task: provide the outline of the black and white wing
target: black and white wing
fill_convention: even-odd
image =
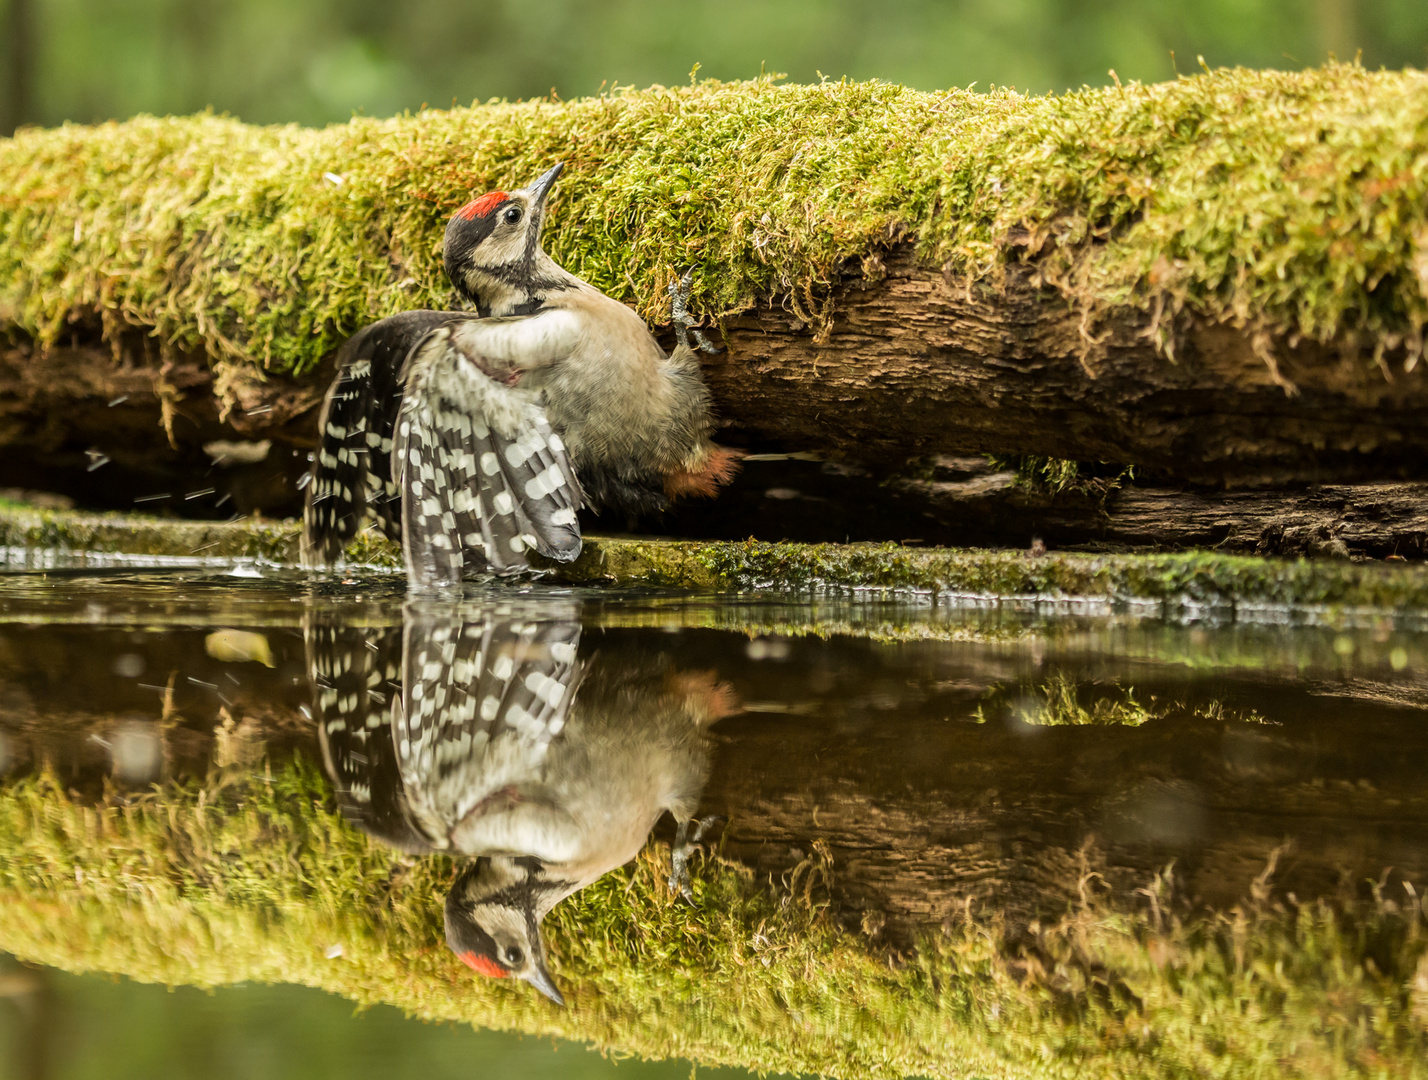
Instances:
[[[438,328],[423,339],[408,359],[390,466],[401,496],[403,548],[410,583],[418,585],[455,584],[469,568],[507,574],[527,567],[529,549],[561,562],[575,559],[582,548],[576,513],[583,504],[581,491],[563,442],[550,425],[538,395],[497,381],[485,372],[491,361],[479,352],[480,335],[475,328],[498,320]]]
[[[310,615],[304,627],[309,673],[324,764],[335,791],[338,806],[345,818],[375,837],[406,852],[423,853],[439,849],[443,834],[432,835],[413,812],[401,773],[390,717],[400,701],[402,631],[400,627],[370,628],[342,624],[334,619]]]
[[[394,316],[365,327],[344,344],[338,355],[338,375],[326,395],[319,424],[319,442],[304,511],[303,565],[312,567],[328,565],[337,560],[348,542],[369,522],[375,522],[393,541],[400,537],[399,496],[389,467],[393,434],[400,406],[402,365],[412,348],[434,329],[471,316],[456,312],[414,311]]]
[[[452,836],[478,805],[539,781],[550,745],[566,727],[582,671],[578,658],[580,623],[574,619],[535,619],[507,616],[471,619],[454,606],[440,609],[408,612],[405,636],[402,705],[394,720],[396,751],[415,815],[430,825],[439,822]]]

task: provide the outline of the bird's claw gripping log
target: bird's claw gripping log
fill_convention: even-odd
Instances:
[[[696,904],[688,867],[689,859],[698,849],[699,845],[710,829],[723,822],[723,818],[716,816],[712,816],[702,819],[687,819],[679,822],[675,842],[671,849],[671,870],[668,879],[668,888],[692,907]]]
[[[668,289],[671,300],[671,313],[679,346],[690,350],[689,337],[692,333],[696,348],[712,355],[721,351],[707,340],[688,311],[687,304],[693,273],[692,269],[687,271],[675,282],[671,282]]]

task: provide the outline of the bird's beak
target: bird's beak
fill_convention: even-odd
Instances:
[[[549,193],[550,189],[563,170],[563,162],[559,162],[543,174],[528,187],[533,203],[537,206],[543,206]]]
[[[565,1000],[542,962],[533,965],[529,973],[523,976],[526,981],[537,989],[556,1004],[561,1006],[565,1006]]]

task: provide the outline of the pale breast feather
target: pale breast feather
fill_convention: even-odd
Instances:
[[[454,328],[453,337],[456,347],[467,353],[485,358],[493,366],[523,370],[543,366],[565,358],[575,350],[581,338],[581,322],[575,312],[561,308],[550,308],[532,315],[481,319],[467,321]]]

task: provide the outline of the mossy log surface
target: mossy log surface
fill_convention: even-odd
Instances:
[[[568,565],[551,564],[541,576],[556,583],[598,586],[650,586],[709,591],[750,590],[881,593],[889,596],[1006,599],[1054,605],[1060,602],[1146,602],[1173,613],[1186,607],[1218,609],[1247,621],[1281,618],[1294,611],[1324,615],[1391,616],[1412,621],[1428,614],[1428,568],[1418,564],[1353,562],[1334,559],[1272,559],[1201,552],[1148,555],[1031,554],[1026,551],[905,547],[893,544],[775,544],[756,542],[703,542],[587,537],[581,558]],[[103,562],[107,556],[189,560],[261,560],[296,566],[300,527],[296,523],[252,521],[214,524],[124,515],[35,510],[12,504],[0,507],[0,547],[12,549],[15,565],[43,564],[45,551]],[[353,574],[400,567],[400,551],[369,531],[348,549]]]
[[[311,130],[250,127],[221,118],[157,119],[22,133],[0,146],[0,441],[64,458],[161,419],[177,443],[225,432],[307,442],[333,349],[360,324],[401,309],[451,304],[438,253],[443,219],[475,191],[522,182],[559,158],[569,167],[553,207],[548,247],[562,263],[661,323],[666,283],[692,265],[695,308],[723,324],[728,349],[705,369],[732,441],[890,462],[933,452],[1032,453],[1136,463],[1180,478],[1242,482],[1422,474],[1428,382],[1419,360],[1428,305],[1428,76],[1336,65],[1301,73],[1222,71],[1166,82],[1031,99],[1010,91],[921,93],[879,83],[718,84],[624,92],[585,101],[496,104]]]

